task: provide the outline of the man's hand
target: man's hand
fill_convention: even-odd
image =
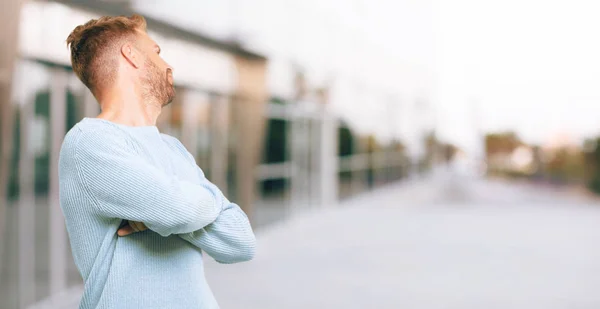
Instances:
[[[140,232],[145,230],[148,228],[141,222],[131,221],[127,221],[128,224],[127,224],[119,229],[117,233],[119,237],[120,236],[125,236],[129,235],[133,233]]]

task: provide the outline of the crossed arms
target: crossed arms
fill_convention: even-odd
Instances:
[[[94,139],[94,147],[78,147],[75,157],[75,162],[80,178],[89,194],[94,198],[94,209],[102,216],[122,219],[135,222],[141,222],[151,230],[164,237],[175,234],[195,246],[203,250],[219,263],[236,263],[251,260],[255,253],[256,241],[247,217],[239,206],[227,200],[216,186],[207,180],[195,162],[190,162],[190,168],[195,168],[200,180],[196,182],[181,180],[176,176],[165,173],[132,153],[125,141],[98,135]],[[189,154],[188,160],[194,160]]]

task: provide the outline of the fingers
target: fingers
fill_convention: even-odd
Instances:
[[[132,221],[128,221],[129,226],[130,225],[134,232],[139,232],[139,230],[136,224],[138,222]]]
[[[136,232],[140,232],[145,230],[148,228],[142,222],[130,221],[130,224],[133,225],[134,230],[136,230]]]
[[[138,227],[140,231],[144,231],[148,229],[143,222],[139,222],[139,223]]]
[[[133,228],[128,224],[119,229],[117,233],[119,237],[120,235],[121,237],[129,235],[135,232]]]
[[[146,230],[147,228],[144,223],[140,222],[132,221],[128,221],[128,224],[119,229],[117,233],[121,237],[129,235],[133,233],[140,232]]]

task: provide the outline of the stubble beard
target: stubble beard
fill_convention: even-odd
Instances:
[[[143,95],[144,99],[147,103],[162,107],[166,106],[172,102],[175,96],[174,86],[169,81],[170,68],[162,72],[151,60],[147,59],[145,61],[145,66],[148,68],[145,76],[142,81],[144,91]]]

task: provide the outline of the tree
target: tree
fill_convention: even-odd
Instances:
[[[486,158],[490,159],[489,158],[495,155],[502,154],[510,154],[517,148],[524,145],[524,144],[517,135],[516,133],[512,132],[502,132],[500,133],[490,133],[485,136],[485,146]]]
[[[595,138],[586,140],[585,144],[584,153],[584,162],[587,183],[587,187],[593,192],[600,194],[600,147],[598,147],[600,141],[600,137]]]

